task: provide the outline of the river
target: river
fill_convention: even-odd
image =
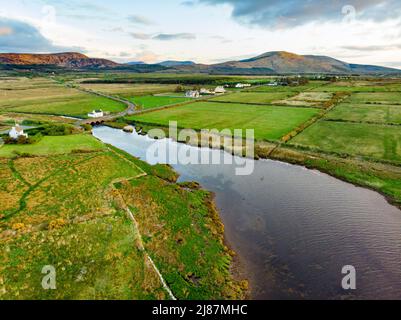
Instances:
[[[196,181],[216,195],[216,203],[225,227],[225,236],[232,249],[238,253],[241,264],[250,283],[253,299],[401,299],[401,211],[387,203],[383,196],[375,192],[349,184],[314,170],[270,160],[257,160],[252,176],[235,176],[235,165],[202,165],[198,164],[171,165],[180,175],[180,181]],[[146,150],[155,140],[137,134],[100,126],[93,129],[94,136],[141,159],[146,160]],[[356,270],[357,290],[345,291],[340,284],[344,276],[341,272],[345,265],[353,265]],[[156,143],[163,143],[169,148],[190,147],[165,139]],[[221,150],[202,149],[202,153],[215,153],[224,154]]]

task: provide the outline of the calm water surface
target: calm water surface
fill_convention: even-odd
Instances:
[[[340,299],[345,298],[368,299],[401,299],[401,211],[391,205],[378,193],[354,186],[313,170],[269,160],[255,161],[255,172],[249,176],[235,176],[235,165],[172,165],[181,176],[179,181],[197,181],[205,188],[216,193],[216,202],[226,229],[226,237],[230,245],[238,254],[250,283],[254,299]],[[146,161],[146,150],[154,141],[148,137],[127,133],[106,127],[96,127],[93,132],[96,137]],[[346,265],[353,265],[357,271],[357,289],[351,293],[341,289],[342,269]],[[190,148],[169,140],[159,140],[168,148]],[[218,150],[202,149],[203,154],[224,153]]]

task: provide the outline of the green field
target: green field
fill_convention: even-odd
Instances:
[[[75,150],[83,150],[92,151],[104,148],[104,145],[90,135],[84,134],[77,134],[79,135],[61,136],[44,136],[39,142],[29,145],[3,145],[0,149],[0,157],[12,157],[19,153],[24,153],[37,156],[42,155],[49,155],[69,153]]]
[[[117,96],[124,98],[132,98],[138,96],[143,96],[161,93],[167,93],[172,92],[176,89],[177,85],[165,84],[138,84],[125,83],[121,84],[81,84],[80,86],[86,89],[92,90],[109,94]]]
[[[359,104],[355,104],[345,103],[337,106],[330,112],[326,115],[325,119],[360,122],[382,123],[387,124],[401,124],[401,106],[387,105],[379,105]]]
[[[18,112],[27,113],[46,114],[63,115],[81,117],[87,117],[87,114],[95,109],[101,109],[106,112],[121,112],[126,108],[125,104],[101,97],[82,92],[75,89],[68,88],[47,80],[41,79],[26,79],[17,81],[0,81],[0,112]]]
[[[255,139],[279,140],[279,139],[317,114],[319,110],[308,108],[278,107],[223,103],[200,102],[192,104],[148,113],[141,115],[126,118],[133,121],[164,126],[168,126],[170,121],[177,121],[179,127],[183,128],[202,129],[216,129],[220,130],[227,129],[255,129]]]
[[[312,89],[317,88],[326,84],[328,82],[320,81],[310,81],[308,84],[300,86],[273,86],[263,85],[256,87],[252,87],[248,89],[244,91],[251,92],[300,92],[312,90]]]
[[[356,103],[356,104],[360,103],[375,104],[383,104],[387,105],[400,104],[401,106],[401,92],[378,92],[374,93],[355,93],[350,97],[348,101],[351,103]]]
[[[0,299],[109,299],[113,300],[170,299],[156,271],[149,262],[149,254],[178,299],[242,299],[246,284],[233,279],[230,273],[231,257],[229,250],[223,245],[222,226],[212,204],[211,195],[206,191],[174,183],[177,176],[168,166],[151,166],[111,147],[100,145],[96,153],[77,152],[66,154],[71,148],[70,136],[60,138],[57,148],[64,148],[62,155],[51,155],[36,157],[0,158]],[[57,273],[57,290],[43,290],[41,283],[44,276],[41,271],[44,266],[53,266]],[[127,207],[135,214],[138,225],[134,224],[127,214]]]
[[[285,99],[295,94],[288,92],[271,92],[267,93],[245,92],[238,92],[240,93],[229,94],[213,98],[209,101],[233,102],[231,103],[243,103],[266,104],[271,104],[273,101]]]
[[[129,100],[133,102],[142,109],[150,109],[177,104],[193,100],[190,98],[181,97],[177,97],[171,96],[173,97],[165,96],[140,96],[142,97],[137,97],[129,99]]]
[[[320,121],[307,129],[292,140],[292,143],[320,149],[324,151],[354,155],[365,156],[373,158],[386,160],[401,163],[401,132],[400,127],[396,126],[361,124],[348,123],[325,121]]]
[[[362,92],[388,92],[401,91],[401,84],[399,81],[387,80],[377,81],[373,80],[369,81],[357,80],[352,80],[348,81],[340,81],[332,83],[327,84],[319,87],[314,88],[313,91],[339,92],[357,92],[355,93]]]

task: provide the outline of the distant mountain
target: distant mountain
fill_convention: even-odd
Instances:
[[[135,61],[126,63],[128,65],[145,65],[146,63],[142,61]]]
[[[195,62],[191,61],[181,61],[167,60],[169,61],[164,61],[156,64],[161,65],[167,67],[185,66],[191,66],[196,64]]]
[[[48,68],[85,69],[108,69],[125,71],[130,72],[140,72],[144,73],[164,71],[168,72],[191,73],[248,75],[291,74],[392,74],[396,73],[401,74],[401,70],[377,66],[350,64],[327,56],[299,55],[282,51],[274,51],[265,53],[253,58],[237,61],[231,61],[212,65],[196,64],[191,61],[165,61],[158,64],[150,65],[140,61],[131,62],[126,64],[119,64],[109,60],[103,59],[90,58],[82,54],[78,53],[36,54],[17,54],[11,53],[0,54],[0,69],[4,69],[9,67],[17,69],[26,68],[34,68],[38,70],[45,65]]]
[[[356,73],[360,74],[379,73],[400,73],[401,70],[383,67],[363,65],[351,64],[325,56],[299,55],[282,51],[277,51],[273,52],[268,52],[253,58],[239,61],[233,61],[212,65],[210,70],[226,70],[231,71],[240,70],[244,73],[247,69],[251,74],[253,70],[264,70],[268,73],[285,74],[305,74],[314,73],[337,74],[347,74]]]
[[[104,59],[90,58],[82,54],[78,53],[67,53],[45,54],[24,54],[6,53],[4,54],[0,54],[0,64],[23,66],[38,65],[54,66],[71,69],[78,69],[93,68],[95,69],[110,68],[118,66],[118,64],[112,61]]]

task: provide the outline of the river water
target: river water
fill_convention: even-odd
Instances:
[[[235,165],[209,165],[191,164],[187,165],[173,164],[173,168],[180,174],[180,181],[196,181],[216,195],[216,203],[226,230],[225,235],[228,243],[238,254],[246,276],[250,280],[252,299],[401,299],[401,211],[387,203],[383,196],[375,192],[349,184],[314,170],[270,160],[254,161],[255,169],[251,176],[235,176]],[[156,161],[146,158],[146,151],[155,141],[149,137],[106,127],[94,127],[94,136],[150,163]],[[350,265],[356,268],[356,290],[347,291],[342,288],[342,267]],[[165,139],[156,142],[171,148],[193,148]],[[219,150],[201,149],[203,154],[224,153]]]

